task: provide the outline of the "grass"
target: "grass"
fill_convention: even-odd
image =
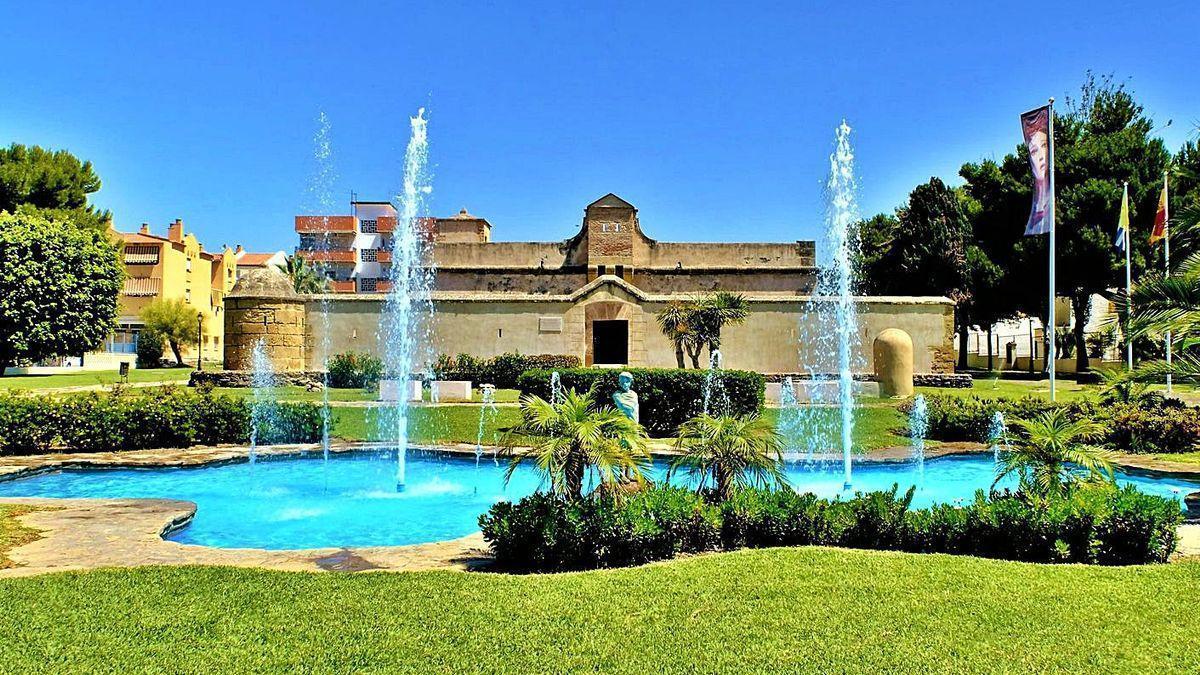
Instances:
[[[119,373],[116,369],[109,371],[88,371],[42,375],[25,375],[0,377],[0,390],[11,390],[20,389],[31,390],[96,385],[110,385],[120,381]],[[193,369],[185,368],[130,369],[128,381],[132,383],[161,382],[187,382]]]
[[[1200,451],[1191,451],[1193,452],[1175,453],[1158,453],[1142,455],[1143,457],[1147,457],[1162,461],[1189,464],[1193,464],[1200,468]]]
[[[276,400],[321,402],[324,398],[321,391],[309,391],[306,387],[287,386],[271,388],[269,392]],[[359,389],[329,388],[330,402],[374,402],[379,400],[379,392]],[[497,389],[495,399],[497,403],[515,403],[519,397],[519,391],[514,389]],[[253,390],[249,388],[215,388],[215,392],[232,396],[245,397],[253,396]],[[471,399],[475,402],[482,402],[482,392],[475,387]],[[429,401],[429,393],[426,389],[424,399]]]
[[[476,443],[479,431],[480,406],[439,406],[435,407],[416,407],[410,409],[410,440],[417,443]],[[868,450],[908,444],[908,439],[894,432],[904,429],[906,425],[905,417],[893,407],[877,407],[859,408],[856,415],[855,445]],[[377,410],[363,407],[339,407],[334,410],[335,419],[333,435],[344,440],[357,441],[376,439]],[[501,434],[499,429],[514,425],[519,419],[519,409],[512,406],[499,408],[485,420],[483,444],[496,444]],[[774,423],[778,420],[779,409],[765,409],[763,415]],[[834,408],[820,409],[820,413],[832,416],[838,414]]]
[[[916,672],[1196,672],[1200,667],[1194,636],[1200,631],[1200,615],[1195,612],[1200,563],[1124,568],[1032,565],[961,557],[800,548],[734,552],[630,569],[555,575],[515,576],[445,572],[343,575],[222,568],[149,568],[72,573],[0,581],[1,662],[7,672],[104,672],[119,663],[126,672]]]
[[[0,504],[0,569],[10,568],[16,566],[5,554],[10,550],[37,539],[39,535],[38,531],[27,527],[18,522],[16,518],[35,510],[35,507],[20,505],[6,505]]]

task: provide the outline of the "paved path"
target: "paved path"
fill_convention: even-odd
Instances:
[[[409,546],[317,549],[289,551],[218,548],[177,543],[163,539],[163,535],[187,524],[197,509],[192,502],[155,499],[56,499],[4,498],[0,503],[31,504],[40,508],[17,518],[22,524],[41,532],[41,538],[6,553],[19,567],[0,570],[0,578],[73,570],[150,565],[221,565],[295,571],[399,571],[439,569],[462,570],[487,563],[488,557],[482,536],[479,532],[457,540]]]

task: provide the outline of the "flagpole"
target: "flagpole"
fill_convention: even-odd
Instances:
[[[1163,188],[1164,200],[1164,256],[1166,277],[1170,277],[1170,252],[1169,239],[1170,235],[1169,220],[1168,170],[1164,168],[1164,184]],[[1166,378],[1166,390],[1168,395],[1172,395],[1172,375],[1170,371],[1172,360],[1172,332],[1166,331],[1166,360],[1168,371]]]
[[[1055,301],[1055,266],[1056,230],[1054,173],[1054,113],[1053,108],[1054,98],[1050,97],[1048,109],[1048,148],[1049,170],[1049,273],[1048,296],[1048,340],[1047,359],[1049,375],[1049,385],[1050,399],[1053,403],[1056,399],[1056,344]]]
[[[1127,364],[1129,371],[1133,370],[1133,346],[1130,331],[1132,315],[1131,274],[1131,240],[1130,235],[1131,223],[1125,223],[1124,236],[1126,264],[1126,287],[1127,317],[1125,331],[1125,338],[1127,349]],[[1126,208],[1128,201],[1128,183],[1127,180],[1124,184],[1124,191],[1122,209]]]

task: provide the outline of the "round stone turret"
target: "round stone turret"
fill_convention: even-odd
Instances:
[[[268,357],[276,372],[304,370],[305,364],[305,308],[303,296],[295,292],[288,276],[278,269],[252,269],[239,280],[226,298],[224,323],[225,331],[224,366],[226,370],[250,370],[253,366],[252,352],[259,339],[263,340]]]

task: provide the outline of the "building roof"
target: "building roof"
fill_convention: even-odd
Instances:
[[[260,267],[265,266],[280,252],[260,253],[243,252],[238,259],[238,265],[245,267]]]

